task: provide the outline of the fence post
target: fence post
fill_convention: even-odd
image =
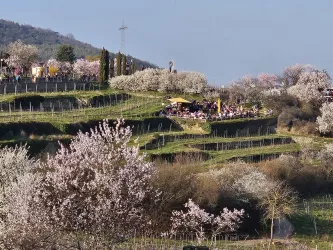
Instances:
[[[27,84],[26,82],[26,93],[28,93]]]

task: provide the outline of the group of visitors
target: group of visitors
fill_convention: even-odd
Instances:
[[[3,73],[4,74],[0,74],[0,84],[11,83],[19,83],[21,80],[21,76],[20,74],[12,76],[11,76],[7,74]]]
[[[183,118],[187,118],[207,120],[220,120],[240,118],[244,118],[257,117],[259,114],[259,109],[257,105],[247,109],[243,108],[243,106],[238,104],[220,103],[220,110],[217,101],[210,101],[205,99],[201,102],[195,100],[189,103],[172,103],[166,106],[165,109],[160,111],[160,116],[175,116]],[[267,110],[263,113],[268,116],[273,114],[273,110]]]

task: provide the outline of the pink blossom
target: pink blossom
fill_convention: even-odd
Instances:
[[[78,75],[82,76],[83,75],[98,75],[99,73],[100,62],[98,61],[93,61],[91,62],[87,60],[83,59],[78,59],[74,64],[73,68],[73,72]]]

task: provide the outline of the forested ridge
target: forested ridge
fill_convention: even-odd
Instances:
[[[49,29],[44,29],[24,24],[24,25],[14,22],[0,19],[0,51],[5,51],[8,44],[15,41],[20,40],[27,44],[32,44],[37,46],[39,51],[39,60],[45,61],[51,58],[55,57],[56,52],[60,44],[69,44],[73,46],[75,54],[77,58],[81,58],[90,55],[98,55],[101,49],[95,47],[87,43],[82,42],[75,39],[73,35],[63,35],[57,32],[53,31]],[[157,66],[148,62],[140,60],[135,58],[137,65],[147,67],[155,67]],[[110,53],[111,58],[115,56],[114,53]],[[108,47],[107,43],[105,46]]]

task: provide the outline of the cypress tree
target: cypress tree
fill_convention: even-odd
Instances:
[[[117,62],[116,71],[116,76],[120,76],[121,74],[122,56],[120,52],[119,51],[116,58]]]
[[[110,51],[106,50],[105,59],[105,76],[106,82],[107,82],[109,78],[110,66],[110,61],[109,52]]]
[[[114,59],[111,59],[110,62],[110,75],[109,73],[110,77],[110,78],[114,77],[115,72],[114,71]]]
[[[126,71],[127,63],[127,59],[125,55],[123,55],[122,60],[122,67],[121,74],[123,75],[127,75],[127,69]]]
[[[100,62],[99,77],[100,82],[103,83],[105,82],[104,75],[105,77],[105,56],[106,52],[104,48],[104,46],[102,50],[101,49]]]
[[[106,83],[108,81],[109,73],[109,52],[105,49],[103,48],[101,52],[100,60],[100,64],[99,77],[101,83]]]

